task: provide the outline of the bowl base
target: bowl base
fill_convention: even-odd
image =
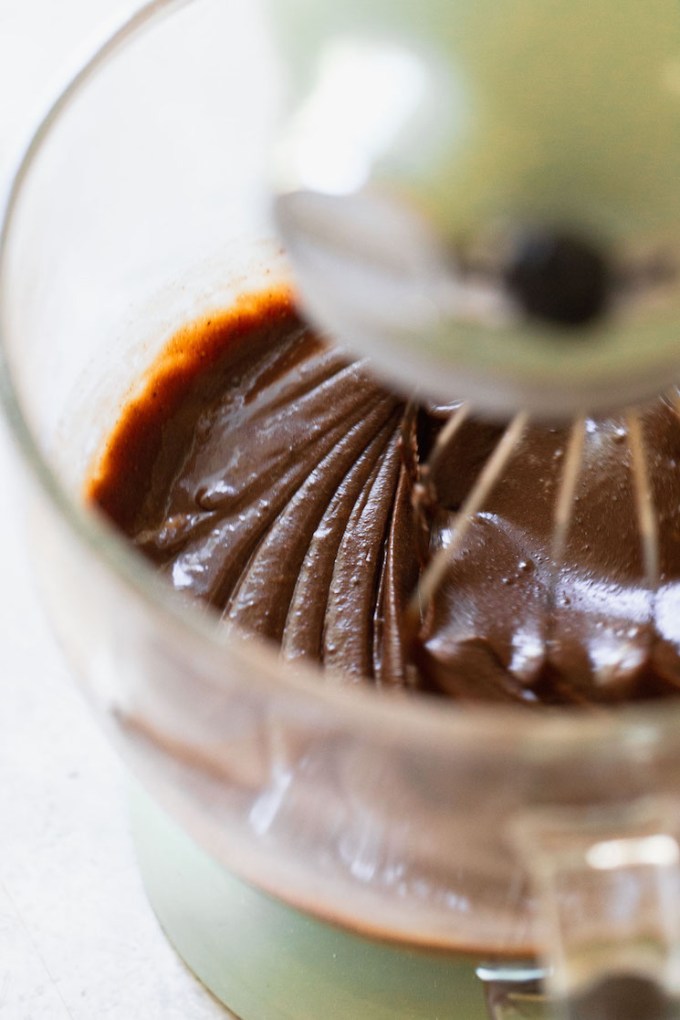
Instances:
[[[304,914],[239,879],[216,863],[145,793],[134,786],[131,795],[132,826],[142,877],[149,900],[169,941],[201,982],[241,1020],[387,1020],[479,1020],[488,1016],[483,1001],[483,988],[470,961],[376,942]]]

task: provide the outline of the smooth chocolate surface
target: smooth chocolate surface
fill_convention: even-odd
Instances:
[[[351,681],[428,691],[458,698],[536,704],[612,702],[669,695],[680,689],[680,422],[675,409],[661,399],[644,413],[644,431],[660,535],[661,580],[654,592],[645,586],[628,445],[623,420],[588,421],[583,464],[564,563],[554,566],[550,553],[555,498],[567,441],[567,430],[531,427],[457,554],[414,639],[406,640],[403,619],[407,601],[429,556],[450,538],[457,511],[498,438],[498,427],[469,420],[430,476],[421,468],[446,417],[445,411],[408,404],[374,381],[364,361],[353,361],[321,340],[298,319],[287,294],[275,293],[241,301],[233,310],[181,330],[136,390],[87,484],[87,498],[100,506],[182,594],[209,603],[227,622],[279,643],[283,657],[315,659]]]

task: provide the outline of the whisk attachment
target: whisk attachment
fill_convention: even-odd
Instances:
[[[545,430],[534,424],[525,437],[528,412],[516,415],[494,446],[461,503],[452,502],[451,476],[460,457],[465,464],[464,448],[450,440],[436,445],[425,467],[438,522],[429,560],[408,610],[407,625],[428,668],[446,685],[461,662],[477,662],[475,669],[518,700],[541,699],[583,704],[666,690],[668,666],[659,666],[668,640],[668,622],[656,603],[660,577],[661,519],[657,509],[643,422],[670,440],[673,415],[661,400],[646,415],[634,408],[613,419],[595,420],[580,412],[567,428]],[[465,411],[457,410],[440,434],[458,435]],[[507,597],[494,589],[494,577],[507,588]],[[607,496],[606,478],[611,479],[611,505]],[[469,619],[479,621],[471,632]],[[536,488],[532,499],[533,470]]]

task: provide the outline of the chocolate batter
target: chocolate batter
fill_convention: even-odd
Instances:
[[[563,567],[553,568],[549,554],[554,504],[567,432],[536,427],[529,430],[453,563],[414,640],[405,638],[403,612],[426,559],[450,536],[456,512],[499,436],[497,427],[470,420],[430,478],[421,468],[450,410],[410,406],[373,380],[363,361],[353,361],[324,342],[299,320],[285,292],[244,299],[228,312],[185,328],[174,338],[127,405],[87,486],[87,498],[100,506],[182,594],[211,604],[229,623],[278,643],[285,659],[313,659],[354,681],[436,692],[463,699],[546,704],[607,702],[663,696],[680,691],[680,421],[675,410],[661,399],[645,414],[644,425],[661,538],[661,584],[654,593],[645,589],[628,449],[622,420],[589,421],[574,519]]]

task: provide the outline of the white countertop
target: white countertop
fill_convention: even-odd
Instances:
[[[19,514],[13,457],[4,429],[0,427],[0,533],[19,538],[3,541],[0,621],[0,1019],[7,1020],[222,1020],[228,1015],[190,975],[167,944],[146,901],[136,869],[126,810],[124,774],[78,695],[35,596]],[[36,115],[79,62],[134,3],[117,0],[0,0],[0,190],[4,190],[17,151]]]

